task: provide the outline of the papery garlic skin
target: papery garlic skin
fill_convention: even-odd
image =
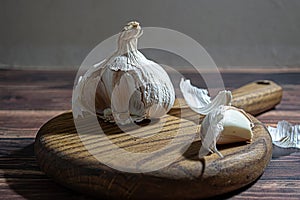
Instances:
[[[173,106],[175,99],[175,92],[171,81],[167,73],[161,66],[145,57],[142,53],[137,50],[137,43],[138,39],[142,34],[142,30],[138,22],[130,22],[124,28],[119,36],[118,49],[111,57],[97,65],[91,67],[81,79],[76,86],[75,91],[79,94],[72,100],[78,105],[75,113],[75,117],[81,116],[84,111],[92,114],[96,114],[108,121],[114,121],[121,124],[127,124],[137,120],[160,117],[167,113]],[[91,93],[96,90],[95,99],[93,99]]]
[[[300,149],[300,125],[293,125],[288,122],[283,120],[284,121],[279,121],[277,125],[277,128],[275,128],[268,126],[268,130],[271,136],[273,144],[279,147],[284,148],[296,148]]]
[[[201,140],[201,147],[199,151],[199,158],[201,158],[205,156],[210,153],[217,153],[220,157],[224,157],[223,156],[217,149],[216,145],[217,141],[220,136],[221,132],[224,130],[223,126],[224,122],[224,118],[226,107],[224,106],[219,106],[219,107],[210,112],[203,120],[201,124],[200,134]]]
[[[206,89],[197,88],[197,87],[191,85],[190,80],[184,80],[182,77],[180,84],[180,89],[183,95],[186,102],[191,109],[197,113],[201,114],[202,115],[206,115],[216,108],[220,106],[221,105],[231,105],[232,96],[231,92],[226,90],[220,91],[216,97],[211,101],[211,99]]]
[[[231,106],[222,106],[222,105],[210,112],[203,120],[201,124],[200,134],[201,140],[202,145],[199,152],[199,156],[200,158],[205,156],[209,153],[217,153],[220,157],[224,157],[217,149],[216,144],[226,144],[238,142],[250,142],[253,136],[252,129],[252,123],[250,119],[245,112],[241,110]]]
[[[199,157],[201,158],[205,156],[209,153],[217,153],[220,157],[224,156],[217,150],[216,144],[224,144],[240,142],[250,142],[253,136],[252,129],[252,124],[251,120],[246,113],[242,110],[231,106],[232,95],[230,91],[223,90],[219,92],[217,96],[211,101],[207,90],[195,87],[191,85],[190,80],[184,80],[182,77],[180,84],[180,88],[186,102],[191,109],[196,112],[202,115],[206,115],[201,124],[200,134],[201,140],[202,145],[199,152]]]

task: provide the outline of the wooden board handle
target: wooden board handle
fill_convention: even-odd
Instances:
[[[250,83],[232,91],[233,98],[232,101],[232,105],[239,108],[243,109],[247,112],[253,115],[256,115],[273,108],[278,104],[280,103],[282,96],[282,87],[281,87],[272,81],[268,80],[259,80],[254,82]]]
[[[282,87],[281,87],[272,81],[268,80],[258,80],[253,82],[252,82],[232,91],[233,98],[232,101],[232,106],[234,106],[243,109],[247,112],[253,115],[256,115],[269,110],[273,108],[280,103],[282,96]],[[188,107],[183,99],[177,98],[175,101],[173,108],[182,107],[182,105]]]

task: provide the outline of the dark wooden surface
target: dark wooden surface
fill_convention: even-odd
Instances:
[[[42,124],[51,118],[67,110],[71,109],[71,99],[73,83],[75,76],[75,72],[69,71],[30,71],[0,70],[0,199],[92,199],[67,189],[55,183],[40,171],[35,158],[33,150],[33,144],[36,133]],[[300,70],[295,69],[291,70],[223,70],[222,75],[226,88],[231,89],[237,88],[247,83],[260,79],[267,79],[272,80],[281,85],[284,89],[282,102],[275,109],[257,116],[258,119],[268,125],[274,125],[280,120],[286,120],[292,123],[300,124]],[[295,153],[277,158],[273,158],[263,175],[255,183],[240,190],[222,196],[221,198],[238,199],[300,199],[300,151]],[[198,76],[191,72],[184,72],[185,76],[193,80],[191,81],[199,86],[203,85],[203,81]]]

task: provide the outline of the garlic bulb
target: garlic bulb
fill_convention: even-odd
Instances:
[[[127,24],[119,35],[118,48],[116,52],[109,58],[93,66],[87,71],[85,75],[80,78],[75,90],[76,95],[74,96],[73,101],[76,106],[73,110],[74,116],[77,117],[85,112],[95,113],[102,118],[108,121],[114,121],[121,124],[126,124],[147,118],[155,118],[163,115],[169,111],[173,105],[175,98],[175,92],[171,81],[168,75],[161,66],[145,57],[137,48],[138,39],[142,34],[142,30],[138,22],[133,21]],[[91,98],[91,92],[96,90],[95,100]]]
[[[208,95],[208,91],[205,89],[201,89],[191,85],[190,80],[184,80],[182,77],[180,84],[180,89],[183,95],[186,102],[191,109],[196,112],[203,115],[206,115],[214,109],[221,105],[230,105],[231,103],[232,95],[230,91],[220,91],[216,97],[211,101],[209,96]]]
[[[250,119],[244,111],[231,106],[224,106],[222,105],[210,112],[203,120],[201,124],[200,136],[202,145],[199,153],[199,157],[202,157],[206,155],[210,152],[213,153],[217,153],[221,157],[223,157],[221,153],[216,149],[216,144],[225,144],[239,142],[249,142],[252,140],[253,134],[251,129],[253,125]]]

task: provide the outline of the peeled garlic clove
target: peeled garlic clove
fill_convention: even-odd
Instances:
[[[286,121],[281,121],[277,123],[277,128],[274,128],[269,126],[268,129],[269,132],[271,136],[273,144],[279,147],[284,148],[299,148],[300,150],[300,125],[293,125]]]
[[[223,157],[221,153],[217,149],[215,144],[225,144],[239,142],[243,142],[245,141],[250,142],[253,136],[251,128],[252,124],[246,113],[243,111],[234,107],[228,106],[222,106],[222,105],[210,112],[203,120],[201,124],[200,134],[201,140],[202,145],[199,152],[199,156],[200,158],[207,155],[209,153],[217,153],[221,157]]]
[[[236,109],[229,109],[225,111],[225,114],[223,124],[223,130],[218,140],[217,139],[217,144],[226,144],[231,143],[249,141],[249,143],[252,139],[253,135],[251,128],[251,123],[244,113]]]
[[[117,51],[110,57],[100,63],[90,67],[86,73],[79,81],[74,90],[72,99],[73,103],[73,113],[75,118],[81,115],[85,112],[99,116],[107,121],[114,121],[121,124],[126,124],[143,119],[160,117],[167,113],[173,105],[175,100],[175,92],[171,81],[165,70],[158,64],[146,58],[142,53],[138,51],[137,46],[138,39],[142,34],[142,30],[138,22],[133,21],[127,24],[119,36]],[[111,111],[111,115],[106,113],[107,109]]]
[[[206,115],[214,109],[220,106],[221,105],[230,105],[231,103],[232,95],[230,91],[220,91],[216,97],[211,101],[211,99],[206,89],[197,88],[197,87],[191,85],[190,80],[184,80],[182,77],[180,84],[180,89],[183,95],[186,102],[191,109],[196,112],[203,115]]]

